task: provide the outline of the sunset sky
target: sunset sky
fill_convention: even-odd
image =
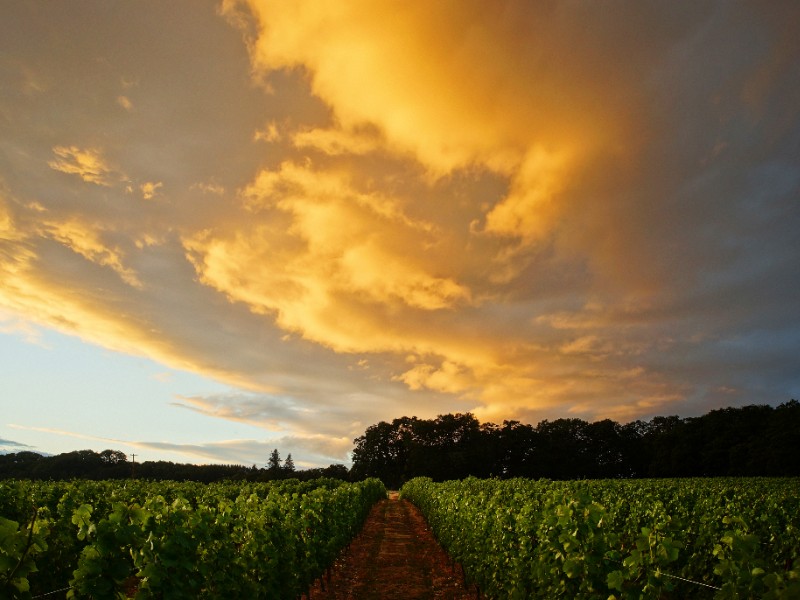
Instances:
[[[471,411],[482,421],[611,418],[621,422],[661,415],[698,416],[713,408],[800,399],[800,2],[375,1],[158,0],[79,0],[72,2],[5,0],[0,30],[0,450],[49,452],[114,448],[146,460],[264,464],[274,446],[301,468],[348,461],[353,439],[378,420]]]

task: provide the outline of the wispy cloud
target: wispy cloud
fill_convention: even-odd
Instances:
[[[260,440],[248,439],[238,439],[196,443],[179,443],[164,441],[148,441],[111,438],[54,428],[7,424],[11,429],[49,434],[56,436],[74,438],[118,449],[122,446],[128,448],[163,451],[182,456],[189,462],[205,462],[226,463],[264,466],[271,451],[277,448],[284,458],[290,453],[299,458],[295,466],[306,468],[335,463],[349,463],[349,453],[352,448],[352,438],[317,434],[301,436],[287,435]],[[7,440],[0,440],[0,447],[7,447],[16,452],[32,446]]]
[[[0,308],[0,333],[10,335],[16,335],[28,343],[38,345],[43,345],[41,330],[29,322],[5,311]]]
[[[37,432],[69,437],[95,442],[110,443],[119,443],[124,442],[123,440],[87,434],[54,428],[47,427],[29,426],[10,423],[6,425],[12,429]]]
[[[163,182],[145,182],[139,186],[144,200],[150,200],[154,198],[158,192],[159,188],[163,187]]]
[[[0,439],[0,447],[2,450],[14,452],[22,451],[32,447],[28,445],[23,443],[22,443],[4,439]]]
[[[121,95],[117,97],[117,102],[121,107],[127,111],[131,111],[135,109],[132,102],[127,96]]]
[[[54,146],[53,151],[56,158],[48,162],[49,166],[56,171],[79,176],[83,181],[103,186],[110,186],[119,181],[121,176],[109,166],[101,150],[90,148],[81,148],[77,146]]]

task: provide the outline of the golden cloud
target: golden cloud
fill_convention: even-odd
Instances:
[[[5,240],[9,241],[17,237],[16,231],[13,222],[11,212],[6,205],[6,201],[2,195],[0,195],[0,240]]]
[[[121,176],[110,167],[106,161],[101,150],[91,148],[83,149],[77,146],[54,146],[53,151],[57,158],[48,162],[49,166],[56,171],[79,176],[83,181],[102,186],[110,186],[121,180]]]
[[[304,67],[308,70],[314,92],[332,106],[345,131],[369,122],[378,126],[392,145],[415,154],[432,171],[442,173],[477,162],[507,172],[522,162],[533,139],[545,145],[569,135],[579,124],[565,118],[564,98],[551,85],[553,66],[543,61],[520,62],[522,56],[531,56],[531,43],[546,49],[554,36],[542,31],[523,32],[525,27],[547,20],[525,15],[521,26],[510,5],[489,8],[476,3],[437,3],[411,2],[390,6],[363,1],[321,6],[312,2],[298,2],[285,5],[254,1],[226,4],[231,14],[235,4],[246,4],[258,20],[258,35],[251,47],[255,67],[264,70]],[[590,96],[596,90],[586,89],[579,103],[591,110]],[[589,122],[588,115],[579,121]]]
[[[159,189],[163,187],[163,182],[146,182],[140,185],[140,189],[142,196],[144,200],[150,200],[155,197]]]
[[[201,280],[261,313],[273,315],[279,326],[338,351],[411,353],[415,361],[392,375],[410,389],[461,395],[486,404],[486,414],[566,403],[579,394],[577,381],[598,396],[622,382],[650,397],[643,379],[658,380],[657,375],[638,371],[636,386],[630,382],[631,360],[648,349],[631,331],[613,335],[608,328],[625,318],[629,307],[604,309],[599,299],[619,293],[634,308],[648,297],[626,281],[641,275],[626,268],[624,245],[608,243],[587,260],[586,250],[602,236],[586,224],[593,217],[606,228],[628,207],[614,195],[631,183],[638,152],[649,133],[641,81],[676,37],[653,12],[650,46],[627,42],[634,20],[617,20],[580,7],[501,2],[489,7],[479,2],[408,2],[393,6],[365,1],[321,5],[312,1],[276,4],[259,0],[228,0],[221,10],[247,31],[254,74],[260,81],[274,71],[303,70],[313,93],[331,109],[329,124],[279,133],[274,121],[263,139],[286,139],[315,160],[284,162],[278,169],[262,170],[242,194],[243,203],[259,221],[233,233],[215,229],[184,240]],[[419,168],[403,185],[364,185],[353,157],[382,156],[406,166],[411,159]],[[487,197],[458,195],[449,184],[466,173],[503,180],[503,189]],[[536,277],[549,287],[570,289],[582,301],[569,311],[537,302]],[[599,273],[611,269],[620,274],[615,290],[607,281],[595,288],[591,273],[576,275],[587,261]],[[516,298],[523,320],[516,328],[499,316],[508,298]],[[606,378],[590,375],[601,361],[607,368]],[[416,193],[440,203],[436,210],[412,195]],[[548,269],[576,278],[569,285]],[[595,26],[589,29],[575,25],[590,18]],[[541,336],[536,345],[529,342],[534,329]]]
[[[121,95],[117,97],[117,103],[124,109],[129,112],[134,109],[133,105],[130,99],[127,96]]]
[[[294,146],[301,149],[308,148],[314,149],[329,155],[350,154],[362,155],[382,149],[383,142],[374,131],[370,131],[363,128],[355,130],[347,130],[340,128],[314,128],[297,132],[293,135],[292,140]]]
[[[250,306],[256,312],[275,314],[278,325],[329,347],[347,352],[401,350],[417,344],[400,333],[405,326],[386,327],[393,314],[400,318],[405,312],[446,310],[470,303],[470,290],[451,277],[435,274],[436,260],[423,250],[435,234],[433,225],[407,217],[399,203],[381,194],[358,190],[345,172],[315,170],[311,167],[285,162],[278,171],[262,171],[253,183],[242,191],[244,205],[259,218],[249,223],[237,223],[233,231],[210,230],[184,239],[191,259],[203,282]]]
[[[513,178],[508,196],[492,208],[486,216],[485,232],[520,238],[527,242],[539,241],[551,231],[554,219],[560,207],[557,196],[565,178],[565,173],[570,173],[565,166],[566,157],[549,154],[540,148],[533,148]]]
[[[45,221],[42,226],[43,234],[48,237],[61,243],[68,248],[93,263],[113,269],[128,285],[138,288],[142,287],[141,282],[133,270],[124,266],[122,252],[118,249],[103,242],[100,228],[95,224],[91,224],[76,217],[62,221]]]

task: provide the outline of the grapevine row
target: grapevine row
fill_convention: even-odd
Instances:
[[[62,589],[61,598],[119,599],[130,598],[292,598],[299,597],[324,572],[360,529],[372,505],[387,494],[382,483],[376,479],[350,484],[327,480],[312,483],[284,482],[273,484],[192,484],[129,482],[82,482],[70,483],[0,482],[0,588],[0,598],[28,598]]]
[[[461,563],[468,578],[489,598],[519,599],[536,598],[600,598],[604,599],[675,598],[754,598],[777,599],[800,598],[800,482],[796,479],[731,479],[617,480],[557,482],[542,480],[482,480],[473,478],[439,483],[419,477],[405,484],[400,493],[420,508],[440,542],[455,561]]]

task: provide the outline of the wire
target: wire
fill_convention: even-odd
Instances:
[[[701,582],[696,581],[673,575],[660,571],[660,574],[664,576],[690,583],[697,585],[702,586],[716,590],[721,590],[722,588]]]
[[[69,586],[64,588],[45,593],[34,596],[31,597],[34,599],[43,598],[47,596],[49,596],[72,589],[75,586]]]

